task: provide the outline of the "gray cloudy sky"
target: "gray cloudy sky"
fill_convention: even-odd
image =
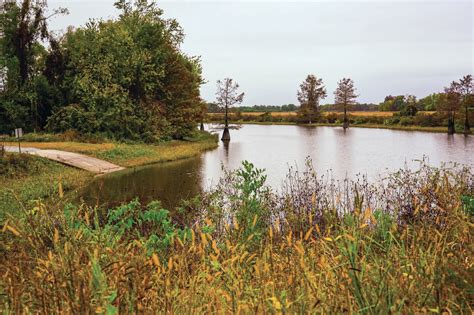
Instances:
[[[354,79],[360,95],[359,102],[379,102],[388,94],[412,94],[422,97],[435,91],[441,91],[444,86],[466,74],[473,72],[473,5],[470,0],[418,1],[381,0],[363,1],[348,0],[290,1],[199,1],[159,1],[159,6],[165,10],[165,16],[177,19],[185,30],[186,38],[182,48],[188,54],[201,56],[205,79],[209,82],[202,87],[202,96],[208,101],[214,100],[215,81],[225,77],[231,77],[238,81],[246,95],[244,105],[296,103],[296,93],[299,83],[310,73],[323,78],[328,90],[328,97],[324,102],[333,102],[333,91],[339,79],[347,75]],[[109,18],[118,15],[113,6],[114,0],[91,1],[83,0],[53,1],[49,0],[50,9],[59,6],[70,8],[70,16],[55,18],[50,25],[53,30],[65,29],[68,25],[81,26],[90,18]]]

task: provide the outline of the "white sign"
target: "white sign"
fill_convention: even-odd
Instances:
[[[15,129],[15,137],[17,138],[21,138],[23,136],[23,132],[22,128],[19,128]]]

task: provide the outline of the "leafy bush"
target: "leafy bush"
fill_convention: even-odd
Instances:
[[[400,118],[398,117],[392,117],[394,118],[386,119],[384,121],[384,125],[395,125],[399,123],[400,123]]]
[[[414,124],[414,119],[411,117],[401,117],[399,123],[402,126],[410,126]]]
[[[163,256],[171,245],[174,237],[178,236],[184,239],[188,232],[186,229],[182,230],[177,228],[171,221],[169,217],[169,211],[162,208],[160,203],[156,201],[151,203],[143,210],[139,202],[136,200],[127,204],[111,210],[107,213],[107,223],[104,227],[105,230],[110,232],[121,241],[129,242],[132,240],[142,240],[149,256],[156,251]]]
[[[462,196],[461,200],[462,199],[464,210],[469,216],[474,216],[474,195],[470,195],[472,196]]]

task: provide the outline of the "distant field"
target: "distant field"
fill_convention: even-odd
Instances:
[[[386,117],[390,117],[399,112],[393,112],[371,111],[355,111],[353,112],[349,112],[347,113],[353,116],[366,116]],[[293,116],[297,115],[297,112],[271,112],[271,116],[277,117],[286,116]],[[259,116],[263,114],[265,114],[265,112],[241,112],[241,115],[250,116]],[[341,112],[323,112],[323,115],[327,115],[333,113],[337,114],[341,114]],[[208,113],[211,115],[222,115],[222,113]],[[428,114],[432,114],[435,112],[424,112],[422,113]],[[235,115],[235,112],[230,114]]]
[[[391,117],[395,112],[390,112],[370,111],[358,111],[354,112],[348,112],[348,114],[355,116],[370,116],[387,117]],[[271,112],[271,115],[275,117],[286,116],[293,116],[297,115],[297,112]],[[266,112],[241,112],[242,115],[251,116],[259,116],[265,113]],[[323,112],[324,116],[325,115],[332,113],[336,113],[340,114],[342,112]],[[222,113],[210,113],[210,115],[222,115]]]

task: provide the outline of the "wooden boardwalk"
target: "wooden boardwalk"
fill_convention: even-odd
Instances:
[[[65,151],[55,150],[44,150],[28,147],[24,148],[21,148],[21,152],[42,157],[59,162],[63,164],[69,165],[78,168],[86,170],[98,174],[105,174],[114,172],[125,169],[123,167],[116,165],[106,161],[84,155]],[[18,147],[12,146],[5,146],[6,152],[19,152]]]

